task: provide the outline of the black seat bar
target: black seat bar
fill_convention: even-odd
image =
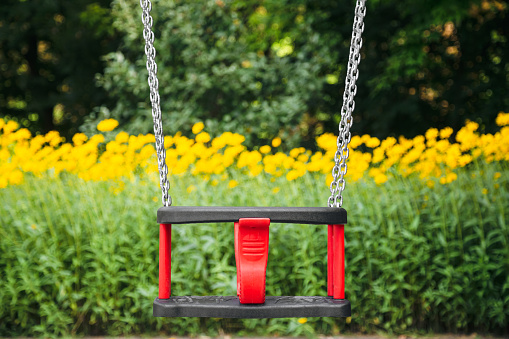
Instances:
[[[159,208],[157,215],[157,222],[160,224],[174,224],[232,222],[236,222],[242,218],[269,218],[272,223],[318,224],[326,225],[331,224],[347,224],[347,214],[346,210],[342,208],[320,207],[231,207],[209,206],[169,206]]]
[[[156,317],[206,317],[229,318],[274,318],[297,317],[347,317],[351,316],[351,309],[350,302],[345,299],[334,299],[331,297],[311,296],[313,297],[301,296],[285,296],[281,297],[271,296],[267,296],[264,304],[240,304],[238,296],[174,296],[167,299],[155,299],[153,306],[153,315]]]

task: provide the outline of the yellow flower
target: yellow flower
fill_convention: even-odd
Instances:
[[[479,127],[479,124],[475,122],[471,121],[467,121],[466,126],[465,126],[467,130],[471,131],[472,132],[476,131]]]
[[[369,172],[369,174],[374,180],[377,185],[379,185],[386,182],[388,179],[388,178],[383,171],[378,168],[372,168]]]
[[[374,149],[373,154],[372,163],[376,164],[377,163],[381,162],[384,158],[384,149],[383,149],[379,147],[379,148]]]
[[[388,179],[388,178],[385,174],[381,173],[374,177],[374,180],[377,185],[379,185],[386,182]]]
[[[164,146],[165,148],[169,148],[173,144],[173,140],[171,136],[165,136],[164,139]]]
[[[290,156],[293,158],[297,158],[300,153],[302,153],[303,149],[301,148],[295,148],[290,151]]]
[[[443,129],[441,129],[439,134],[441,139],[445,139],[449,138],[452,133],[453,133],[453,129],[451,127],[447,127]]]
[[[16,122],[11,120],[7,122],[8,123],[4,125],[3,128],[5,134],[8,134],[19,128],[19,124]]]
[[[17,185],[22,183],[23,181],[23,173],[19,170],[14,170],[14,171],[10,173],[9,179],[9,183],[12,185]]]
[[[129,138],[129,134],[125,132],[121,131],[123,132],[118,133],[115,139],[116,142],[119,143],[119,144],[128,142]]]
[[[197,134],[203,130],[204,126],[203,122],[198,122],[194,124],[192,128],[192,132],[195,134]]]
[[[263,145],[265,146],[260,147],[260,153],[265,154],[269,153],[271,151],[271,147],[267,145]]]
[[[463,167],[470,163],[473,159],[471,155],[467,154],[461,156],[457,159],[460,166]]]
[[[496,124],[499,126],[505,126],[509,125],[509,113],[499,112],[499,113],[496,119]]]
[[[237,133],[234,133],[228,132],[224,134],[228,144],[232,146],[238,146],[242,144],[245,140],[245,137]]]
[[[33,230],[37,229],[37,226],[34,224],[32,224],[31,227]]]
[[[316,142],[319,147],[325,150],[330,151],[335,151],[337,147],[336,143],[337,141],[337,137],[331,133],[325,133],[316,138]]]
[[[250,169],[249,174],[250,172],[250,176],[255,177],[259,175],[262,171],[263,170],[263,166],[261,165],[253,165],[255,166],[251,166]]]
[[[363,142],[360,136],[356,135],[354,136],[352,136],[350,141],[349,146],[351,149],[355,149],[360,146]]]
[[[134,179],[138,173],[145,173],[151,176],[157,172],[157,163],[153,143],[155,139],[153,134],[140,135],[136,136],[121,132],[105,146],[105,136],[100,133],[89,138],[81,133],[76,133],[69,144],[55,130],[43,135],[33,136],[16,122],[0,119],[0,188],[22,183],[25,172],[40,178],[45,172],[55,175],[64,172],[76,175],[84,181]],[[382,141],[368,135],[352,136],[348,176],[354,183],[368,174],[379,185],[390,179],[389,173],[396,173],[406,178],[414,172],[426,187],[434,188],[439,183],[448,184],[458,179],[453,169],[466,166],[479,158],[487,163],[509,161],[509,125],[509,113],[500,112],[496,122],[504,127],[494,134],[483,134],[477,131],[479,127],[476,122],[468,122],[456,134],[456,140],[449,139],[454,132],[449,126],[441,130],[431,129],[424,134],[411,139],[390,137]],[[229,188],[239,186],[238,182],[227,177],[230,170],[241,169],[242,175],[257,176],[264,170],[273,183],[284,176],[290,182],[311,173],[322,173],[329,185],[333,177],[329,175],[334,165],[337,137],[327,132],[316,139],[317,146],[322,150],[314,153],[301,147],[293,149],[288,154],[275,151],[281,144],[281,138],[277,137],[257,150],[250,150],[242,144],[246,138],[238,133],[225,132],[212,141],[202,122],[193,125],[194,139],[187,138],[180,133],[165,138],[168,169],[175,175],[188,173],[209,182],[211,186],[218,185],[221,180],[226,181]],[[98,130],[107,131],[115,128],[119,123],[113,119],[106,119],[98,125]],[[490,188],[503,186],[496,182],[504,175],[500,172],[491,173],[494,182]],[[115,194],[122,192],[123,186],[119,183],[110,190]],[[363,144],[371,151],[363,152],[354,149]],[[272,195],[280,192],[279,187],[271,186]],[[191,192],[199,189],[191,185],[187,188]],[[489,188],[485,188],[482,194],[489,194]]]
[[[272,142],[272,147],[276,147],[280,146],[282,141],[281,138],[277,137],[273,139]]]
[[[85,134],[81,133],[76,133],[72,138],[73,143],[77,146],[82,145],[88,138]]]
[[[302,154],[298,156],[297,159],[299,161],[303,163],[306,163],[308,161],[309,157],[307,154]]]
[[[333,178],[332,174],[328,173],[330,174],[327,174],[326,179],[325,177],[326,186],[329,187],[333,180]]]
[[[370,138],[369,139],[366,143],[366,146],[371,148],[375,148],[379,146],[380,144],[380,140],[378,138],[374,137]]]
[[[158,200],[158,197],[153,197],[153,199],[151,199],[155,202],[158,202],[159,198]]]
[[[62,139],[57,131],[49,131],[45,136],[45,141],[49,143],[52,146],[57,146],[60,142]]]
[[[210,135],[206,132],[202,132],[196,136],[195,140],[200,143],[206,143],[210,141],[211,139]]]
[[[425,136],[427,140],[436,139],[439,133],[437,129],[435,128],[431,128],[426,131]]]
[[[300,324],[305,324],[307,322],[307,318],[299,318],[298,321]]]
[[[29,130],[25,128],[21,128],[23,129],[20,129],[15,133],[12,135],[12,140],[19,141],[25,140],[29,140],[31,137],[32,136]]]
[[[351,323],[351,317],[347,317],[346,319],[346,323],[349,324]]]
[[[447,174],[446,179],[448,183],[449,183],[456,180],[457,178],[457,174],[452,172],[452,173]]]
[[[97,126],[97,129],[102,132],[106,132],[111,131],[116,128],[119,124],[117,120],[113,119],[104,119],[106,120],[102,120]]]
[[[289,182],[290,181],[297,179],[299,176],[298,172],[296,170],[292,170],[287,173],[286,178]]]
[[[488,190],[485,188],[482,189],[482,194],[485,195],[488,193]]]
[[[423,144],[425,140],[424,136],[420,135],[418,135],[412,139],[414,146],[422,145]],[[393,145],[394,145],[396,141],[395,138],[391,137],[387,138],[387,140],[386,138],[382,144],[383,147],[384,142],[388,141],[386,142],[388,143],[387,148],[389,148]]]
[[[194,191],[195,189],[196,191],[196,187],[193,185],[189,185],[191,186],[187,187],[187,193],[190,193]]]

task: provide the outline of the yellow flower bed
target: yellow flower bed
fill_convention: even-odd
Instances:
[[[104,134],[98,134],[89,138],[81,133],[74,135],[71,142],[65,142],[58,132],[53,131],[43,135],[32,136],[28,130],[19,126],[16,122],[0,120],[0,188],[22,183],[25,173],[31,173],[36,176],[47,174],[57,175],[63,171],[78,175],[81,179],[95,181],[130,178],[139,173],[156,174],[158,170],[152,134],[134,136],[121,131],[110,141],[106,143]],[[482,155],[487,162],[498,161],[509,161],[509,113],[500,113],[495,120],[501,128],[496,134],[478,134],[478,123],[469,122],[457,132],[454,143],[449,140],[454,131],[450,128],[428,130],[424,136],[418,136],[412,139],[390,137],[382,141],[368,135],[351,137],[347,177],[349,181],[357,181],[367,176],[372,177],[377,184],[384,183],[396,174],[407,176],[415,174],[432,186],[437,180],[444,185],[457,179],[455,169],[466,166]],[[212,185],[217,185],[217,179],[211,178],[214,174],[225,181],[225,173],[234,169],[253,177],[264,174],[273,177],[285,177],[289,182],[310,173],[321,173],[328,183],[332,180],[331,171],[334,164],[337,137],[331,134],[323,134],[315,140],[321,150],[314,153],[303,148],[296,148],[287,153],[280,151],[282,143],[281,138],[275,138],[271,143],[249,151],[243,144],[245,137],[236,133],[226,132],[212,139],[204,129],[204,124],[200,122],[193,126],[194,139],[177,134],[165,137],[166,159],[170,175],[189,173],[209,179]],[[109,118],[98,125],[98,130],[110,133],[119,123]],[[233,179],[228,185],[232,189],[239,184]]]

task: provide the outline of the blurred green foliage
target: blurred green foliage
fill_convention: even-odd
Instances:
[[[125,182],[85,182],[72,175],[35,178],[27,176],[25,183],[0,190],[0,270],[2,277],[0,288],[0,337],[23,336],[40,337],[104,335],[113,336],[145,333],[169,336],[200,335],[217,336],[221,334],[293,336],[318,334],[337,335],[346,331],[370,333],[377,332],[409,334],[444,333],[489,333],[507,337],[509,318],[509,181],[507,164],[477,160],[472,166],[459,170],[457,180],[447,185],[435,184],[434,189],[414,175],[408,178],[396,176],[382,186],[375,185],[371,179],[350,183],[345,193],[349,223],[345,226],[346,246],[346,295],[353,305],[351,322],[333,318],[311,318],[303,325],[295,319],[242,319],[152,318],[152,303],[157,294],[158,264],[158,227],[155,214],[160,198],[159,188],[146,178],[136,176]],[[236,295],[236,275],[233,240],[233,224],[201,224],[197,225],[174,225],[172,235],[172,295]],[[283,177],[272,182],[262,174],[250,179],[239,170],[229,173],[240,185],[230,190],[225,180],[214,186],[197,175],[171,176],[172,193],[179,205],[298,206],[323,206],[329,193],[322,176],[308,174],[289,184]],[[271,224],[267,281],[267,295],[326,295],[327,226]],[[275,187],[281,188],[277,194],[272,193]]]
[[[258,0],[171,1],[154,1],[153,11],[162,106],[165,132],[173,134],[178,131],[188,134],[194,121],[205,121],[211,131],[228,130],[240,132],[248,137],[248,143],[256,144],[279,135],[293,145],[300,143],[312,148],[315,135],[337,130],[353,19],[354,0],[294,1]],[[416,136],[430,127],[452,126],[456,131],[467,118],[481,122],[487,131],[493,131],[494,116],[500,111],[509,111],[508,2],[504,0],[444,1],[417,0],[412,2],[368,0],[353,132],[385,138],[389,135]],[[124,129],[132,133],[148,133],[152,128],[139,3],[135,0],[89,1],[82,0],[70,6],[64,2],[35,2],[10,0],[0,5],[0,111],[18,119],[36,130],[56,129],[70,136],[69,130],[93,131],[98,120],[108,117],[118,118]],[[43,42],[49,49],[37,48]]]
[[[28,127],[34,132],[47,132],[53,130],[58,130],[68,137],[72,136],[94,108],[109,103],[107,93],[95,84],[95,74],[103,71],[104,65],[100,57],[116,49],[120,41],[113,27],[109,0],[100,0],[93,2],[89,0],[40,0],[36,1],[4,0],[0,5],[0,114],[19,121],[23,126]]]
[[[304,23],[293,28],[296,34],[289,35],[277,28],[272,29],[266,37],[257,37],[259,23],[268,14],[258,8],[250,8],[240,2],[227,5],[219,1],[179,2],[158,2],[152,10],[156,24],[160,87],[166,130],[170,133],[189,130],[195,121],[205,121],[211,131],[230,130],[242,133],[248,137],[248,143],[258,138],[271,139],[281,131],[286,133],[285,137],[300,136],[296,131],[306,109],[320,95],[325,79],[320,73],[320,64],[334,62],[318,38]],[[142,53],[141,27],[137,2],[131,0],[132,8],[122,8],[121,3],[114,3],[115,23],[125,31],[124,48],[107,56],[107,67],[99,82],[118,100],[110,115],[128,123],[131,133],[146,131],[152,124],[147,96],[148,90],[144,57]],[[286,54],[276,51],[275,43],[280,43],[279,50],[286,48]]]

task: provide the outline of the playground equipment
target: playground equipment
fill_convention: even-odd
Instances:
[[[153,117],[156,149],[157,153],[163,206],[157,210],[157,221],[160,225],[159,260],[159,294],[153,304],[153,314],[157,317],[194,317],[249,318],[314,317],[347,317],[351,315],[351,304],[345,297],[344,225],[347,221],[347,212],[342,207],[343,201],[342,194],[346,183],[344,177],[347,172],[348,147],[351,137],[352,114],[355,107],[356,81],[358,77],[358,69],[366,9],[364,0],[356,0],[355,13],[347,71],[335,161],[332,172],[333,180],[330,185],[330,194],[327,207],[195,207],[172,206],[172,199],[169,193],[168,170],[165,160],[164,140],[158,87],[157,66],[155,61],[154,34],[152,30],[153,20],[150,14],[152,5],[150,0],[140,0],[144,29],[145,49]],[[171,296],[171,229],[173,224],[219,223],[220,222],[233,222],[235,254],[237,270],[237,296]],[[328,259],[327,297],[319,296],[265,296],[265,282],[269,243],[269,226],[271,222],[278,223],[317,224],[328,225]]]

